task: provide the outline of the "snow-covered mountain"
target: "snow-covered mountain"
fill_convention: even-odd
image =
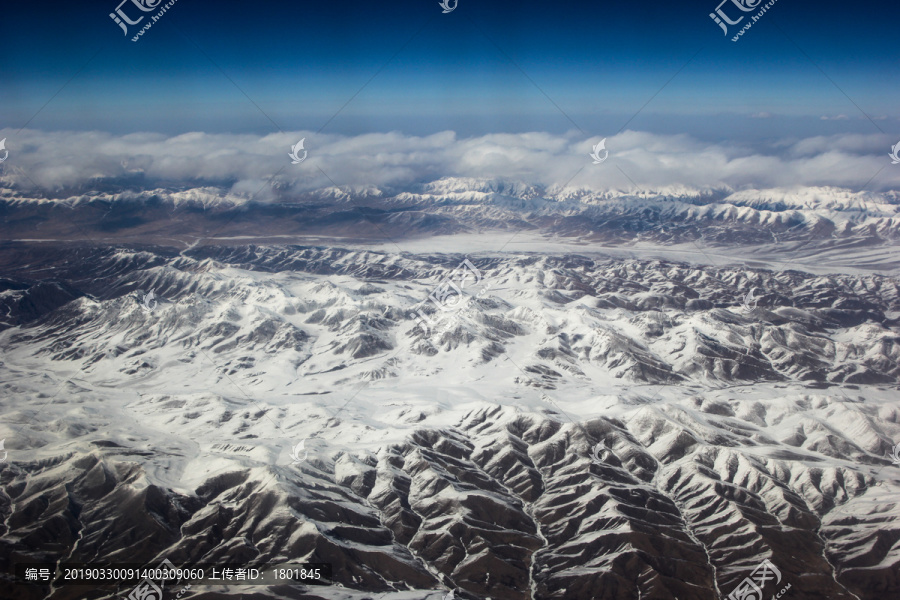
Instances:
[[[727,597],[765,558],[777,567],[785,585],[793,598],[888,598],[900,592],[900,472],[888,456],[900,439],[900,283],[879,274],[814,275],[794,270],[753,269],[614,257],[591,253],[417,254],[302,246],[91,247],[8,244],[1,254],[0,430],[9,458],[0,465],[0,572],[13,561],[244,563],[329,562],[338,586],[194,587],[180,598],[441,598],[452,589],[458,599],[647,598],[711,599]],[[864,203],[863,223],[895,205],[856,195],[836,208],[818,197],[784,195],[782,211],[847,212]],[[0,579],[0,597],[108,598],[125,587],[12,586]],[[719,215],[711,203],[675,201],[697,221],[740,223],[740,211],[761,211],[747,195],[733,215]],[[428,300],[452,289],[454,282],[468,300]],[[522,202],[538,201],[526,188],[502,189]],[[411,212],[381,209],[381,225]],[[294,462],[290,450],[304,440],[307,459]],[[479,215],[493,211],[491,200],[469,206]],[[643,210],[609,199],[635,219]],[[525,211],[532,223],[547,205]],[[604,204],[578,201],[584,213]]]
[[[738,247],[766,251],[775,246],[795,244],[801,256],[832,252],[840,254],[852,253],[859,264],[884,271],[898,269],[896,258],[872,258],[871,253],[888,248],[895,257],[900,233],[900,200],[895,193],[854,192],[836,187],[746,190],[696,190],[680,187],[642,191],[594,191],[578,187],[542,188],[528,183],[462,178],[446,178],[405,189],[383,189],[375,187],[330,187],[300,194],[275,187],[276,200],[264,202],[220,188],[142,189],[60,193],[38,197],[12,188],[0,189],[0,231],[6,240],[92,240],[97,243],[142,242],[189,248],[199,240],[316,243],[315,239],[347,243],[415,239],[490,232],[529,233],[583,244],[688,246],[694,250]],[[794,252],[789,249],[780,249],[781,258]]]

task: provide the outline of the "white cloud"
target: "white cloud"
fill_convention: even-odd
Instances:
[[[24,187],[31,181],[48,190],[89,184],[92,179],[142,174],[148,186],[178,183],[228,186],[234,194],[262,199],[271,197],[270,178],[279,188],[299,192],[333,186],[371,186],[405,189],[447,177],[501,179],[548,187],[564,185],[596,191],[682,187],[700,190],[761,188],[795,186],[831,186],[859,189],[872,179],[866,190],[900,189],[900,167],[891,166],[887,153],[894,142],[883,135],[850,134],[781,141],[761,150],[735,144],[703,142],[686,135],[662,135],[629,131],[607,138],[608,161],[594,166],[588,153],[601,136],[586,139],[575,134],[559,135],[546,133],[496,134],[462,139],[450,131],[424,136],[410,136],[395,132],[355,136],[319,135],[307,131],[263,136],[228,134],[189,133],[172,137],[151,132],[119,136],[98,132],[46,132],[27,130],[18,135],[12,130],[0,132],[11,154],[4,167],[20,168],[29,178],[13,178]],[[288,154],[292,145],[305,136],[308,160],[293,166]]]

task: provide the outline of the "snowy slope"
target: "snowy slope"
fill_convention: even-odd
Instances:
[[[900,593],[900,473],[886,456],[899,441],[900,284],[880,275],[819,275],[612,258],[598,255],[468,255],[483,277],[465,310],[446,313],[426,299],[465,256],[287,246],[203,247],[179,252],[162,248],[31,249],[28,260],[5,263],[2,295],[0,438],[5,438],[10,461],[0,464],[0,559],[84,560],[277,563],[306,560],[332,563],[338,587],[308,589],[305,598],[439,598],[453,588],[459,598],[725,598],[764,557],[779,567],[795,598],[885,598]],[[49,597],[111,597],[115,589],[60,588]],[[48,587],[12,591],[0,581],[0,597],[48,598]],[[183,599],[214,591],[236,599],[251,588],[194,588]],[[423,312],[435,322],[429,336],[416,324],[413,309],[425,300]],[[259,588],[257,597],[300,597],[298,589]],[[294,465],[290,449],[303,439],[309,456]],[[752,289],[758,301],[752,311],[741,306]]]

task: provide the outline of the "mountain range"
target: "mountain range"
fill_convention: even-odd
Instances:
[[[863,245],[894,257],[892,199],[810,194],[769,200],[766,207],[655,198],[644,208],[614,199],[576,203],[584,214],[606,215],[598,237],[637,249],[634,257],[591,251],[400,252],[355,246],[224,244],[215,236],[182,246],[140,242],[10,241],[0,251],[2,386],[0,409],[9,461],[0,465],[0,572],[15,562],[138,562],[278,564],[325,561],[333,566],[335,586],[195,586],[180,598],[443,598],[637,598],[724,599],[765,559],[782,575],[773,594],[790,582],[792,598],[885,598],[900,592],[900,478],[890,452],[900,439],[900,297],[897,278],[869,269],[827,274],[701,260],[704,252],[727,256],[709,240],[736,240],[785,226],[779,244]],[[525,188],[506,188],[446,206],[446,222],[484,225],[491,214],[509,236],[538,227],[549,240],[571,202],[528,201]],[[409,218],[438,227],[439,202],[429,211],[385,208],[404,199],[378,199],[379,207],[278,207],[300,228],[318,211],[334,222],[371,220],[383,228]],[[638,241],[654,240],[655,253],[671,249],[660,241],[672,225],[652,226],[652,212],[667,206],[705,233],[693,261],[640,257]],[[70,226],[103,204],[115,221],[129,206],[91,198],[66,209],[53,201],[7,202],[4,215],[22,231],[22,211],[68,214]],[[0,596],[21,598],[112,598],[126,588],[18,585],[5,578]],[[263,218],[234,206],[189,204],[178,209],[224,231]],[[299,464],[290,452],[302,440],[309,453]],[[108,230],[123,236],[138,225]]]

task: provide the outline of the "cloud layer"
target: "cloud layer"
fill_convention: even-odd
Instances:
[[[94,180],[142,177],[145,185],[208,184],[227,187],[232,193],[264,200],[269,182],[295,193],[332,186],[375,186],[398,191],[446,177],[466,177],[511,180],[551,188],[565,187],[592,190],[655,190],[678,187],[697,190],[767,188],[795,186],[834,186],[855,190],[882,191],[900,189],[900,165],[892,165],[888,153],[895,142],[882,135],[840,135],[776,141],[763,148],[704,142],[685,135],[662,135],[631,131],[607,138],[608,160],[596,166],[588,154],[600,138],[543,133],[499,134],[461,139],[451,130],[427,136],[412,136],[394,132],[354,136],[318,135],[311,132],[279,133],[266,136],[192,133],[172,137],[149,132],[119,136],[98,132],[47,132],[27,130],[17,134],[9,129],[1,133],[11,154],[1,168],[5,180],[25,189],[36,186],[46,191],[89,187]],[[303,137],[309,158],[295,166],[288,155],[292,146]]]

